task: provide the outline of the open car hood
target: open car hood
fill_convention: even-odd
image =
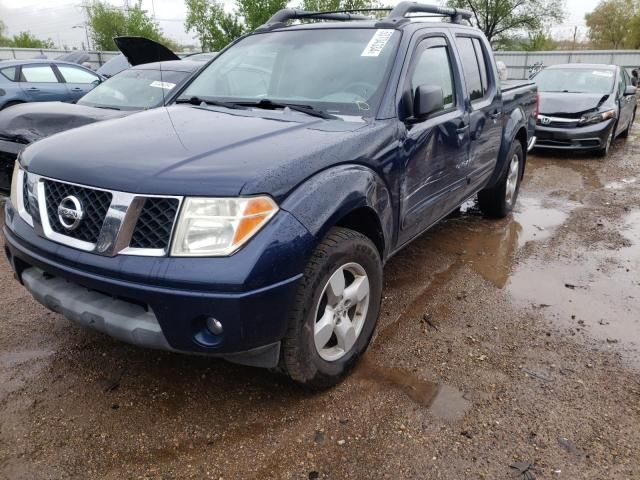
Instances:
[[[125,36],[114,38],[114,41],[121,52],[125,55],[131,66],[134,66],[148,63],[175,60],[181,60],[178,56],[166,47],[152,40],[142,37],[134,37]]]

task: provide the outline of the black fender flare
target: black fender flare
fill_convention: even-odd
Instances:
[[[383,180],[374,170],[358,164],[344,164],[324,170],[309,178],[295,189],[279,207],[295,216],[317,240],[323,238],[333,226],[350,213],[363,207],[371,209],[377,217],[384,244],[383,253],[383,262],[392,248],[394,225],[394,218],[390,192]]]
[[[523,172],[526,165],[528,133],[527,117],[523,108],[519,106],[513,110],[507,119],[503,131],[501,145],[499,151],[495,170],[485,188],[491,188],[495,186],[504,175],[508,166],[508,154],[514,141],[518,141],[517,136],[518,132],[523,129],[526,136],[523,148],[524,159]]]

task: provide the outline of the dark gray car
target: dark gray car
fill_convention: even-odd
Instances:
[[[539,72],[533,79],[539,88],[540,108],[536,126],[536,149],[547,149],[592,150],[602,156],[606,156],[613,141],[617,136],[626,137],[634,121],[636,110],[636,87],[632,85],[631,78],[624,68],[613,65],[585,64],[563,64],[549,67]]]

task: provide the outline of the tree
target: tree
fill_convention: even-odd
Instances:
[[[245,25],[248,30],[254,30],[268,21],[271,16],[281,9],[286,8],[287,4],[287,0],[236,0],[237,14],[243,17]]]
[[[21,32],[13,37],[11,41],[11,46],[18,48],[36,48],[43,49],[54,48],[55,46],[51,39],[43,40],[39,39],[27,31],[28,32]]]
[[[561,22],[564,17],[564,0],[449,0],[448,4],[453,7],[469,9],[473,14],[471,21],[472,24],[482,30],[494,47],[499,47],[515,35],[541,31],[552,24]]]
[[[141,36],[164,44],[171,48],[178,48],[177,44],[166,38],[159,27],[142,7],[142,0],[138,0],[133,6],[126,10],[113,6],[102,0],[94,0],[87,8],[93,43],[93,47],[98,50],[118,50],[112,38],[119,36]]]
[[[185,31],[195,31],[203,51],[218,51],[225,47],[226,45],[240,36],[244,33],[244,27],[237,15],[232,13],[225,12],[222,4],[214,0],[186,0],[187,14],[185,22]]]
[[[6,31],[6,26],[2,20],[0,20],[0,47],[3,47],[10,46],[11,39],[5,37],[4,35]]]
[[[325,11],[348,10],[365,10],[371,8],[380,8],[380,3],[376,0],[303,0],[301,8],[308,11]]]
[[[632,48],[638,48],[638,35],[640,25],[638,19],[638,10],[635,3],[630,0],[604,0],[590,13],[585,15],[586,24],[589,29],[588,37],[596,48],[611,48],[616,49],[628,46]]]

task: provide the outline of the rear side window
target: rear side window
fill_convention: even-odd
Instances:
[[[463,65],[464,75],[468,93],[471,101],[477,100],[483,98],[483,86],[478,61],[473,44],[472,39],[468,37],[457,37],[456,41],[458,48],[462,65]]]
[[[0,69],[0,73],[9,80],[12,81],[16,81],[16,74],[17,68],[15,67],[7,67],[9,68]]]
[[[479,38],[473,38],[472,40],[478,62],[481,79],[483,96],[487,95],[488,87],[486,61],[482,47]]]
[[[96,75],[81,69],[73,67],[61,65],[58,65],[58,69],[64,78],[67,83],[90,84],[100,79]]]
[[[26,82],[39,83],[58,83],[58,80],[50,65],[28,65],[22,67],[22,81]]]
[[[434,85],[442,88],[444,101],[444,108],[447,109],[453,107],[455,102],[454,85],[450,59],[446,45],[437,45],[425,49],[420,53],[413,73],[411,77],[411,91],[414,92],[417,87],[421,85]]]

